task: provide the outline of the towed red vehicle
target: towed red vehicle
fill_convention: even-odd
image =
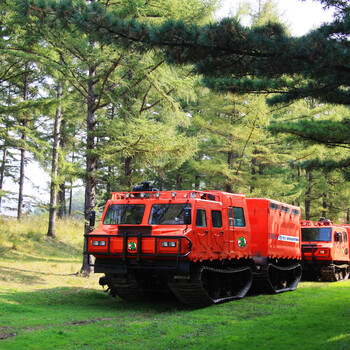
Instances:
[[[345,225],[335,225],[332,221],[321,218],[318,222],[306,221],[301,221],[302,240],[303,272],[305,279],[318,280],[331,282],[348,279],[350,270],[349,261],[349,232],[350,228]]]

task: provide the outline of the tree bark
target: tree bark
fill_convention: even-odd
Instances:
[[[66,216],[66,199],[65,201],[66,193],[66,187],[65,182],[64,182],[59,185],[58,198],[58,204],[59,204],[57,217],[61,219]]]
[[[327,195],[325,192],[322,197],[323,197],[322,205],[323,207],[322,213],[322,217],[326,217],[325,218],[327,217],[327,206],[328,208],[327,201]]]
[[[3,156],[1,168],[0,175],[0,190],[2,190],[3,186],[4,179],[5,175],[5,168],[7,153],[7,148],[6,144],[4,145]],[[0,195],[0,208],[1,210],[2,195]]]
[[[65,202],[66,196],[66,187],[65,180],[59,185],[58,198],[58,210],[57,217],[61,219],[66,216],[67,212],[66,207],[66,200]],[[62,119],[61,123],[60,144],[60,148],[64,154],[66,143],[66,133],[65,131],[66,121]]]
[[[87,138],[86,173],[85,202],[85,211],[84,209],[85,223],[84,250],[86,253],[88,246],[88,241],[87,236],[92,230],[89,224],[89,218],[91,210],[94,208],[96,195],[95,191],[96,189],[96,181],[95,172],[97,160],[97,157],[94,153],[96,146],[94,132],[96,128],[96,119],[95,112],[96,104],[94,90],[94,86],[95,84],[94,79],[96,72],[96,68],[90,68],[89,73],[88,91],[87,114]],[[90,255],[84,254],[83,261],[83,265],[80,271],[81,274],[88,277],[92,271],[91,265],[92,263],[92,258]]]
[[[233,166],[233,151],[228,151],[227,157],[227,161],[228,169],[231,170],[232,170]],[[231,179],[227,179],[226,182],[225,191],[229,193],[232,193],[232,181]],[[230,136],[230,140],[231,142],[231,138]]]
[[[308,183],[309,181],[308,188],[306,193],[305,202],[305,218],[306,220],[310,220],[311,210],[311,201],[312,183],[313,177],[311,172],[310,172],[307,174],[308,178]]]
[[[24,185],[24,179],[25,175],[24,171],[25,165],[25,150],[26,134],[27,120],[25,112],[23,118],[20,122],[23,129],[21,139],[22,143],[20,153],[21,153],[20,158],[20,162],[19,185],[19,194],[18,201],[17,216],[17,220],[21,220],[23,215],[23,201],[24,195],[23,197]],[[28,101],[28,81],[27,72],[24,76],[24,86],[23,97],[24,101]],[[28,65],[26,63],[25,67],[26,71],[28,69]]]
[[[197,190],[199,190],[200,186],[200,175],[198,174],[196,174],[195,177],[194,189]]]
[[[71,181],[69,192],[69,202],[68,213],[68,217],[70,218],[72,214],[72,204],[73,188],[73,182]]]
[[[124,159],[123,169],[124,167],[124,186],[129,190],[131,187],[131,180],[132,170],[131,166],[133,158],[134,157],[128,157]]]
[[[73,189],[73,182],[72,178],[70,182],[69,195],[69,200],[68,217],[70,218],[72,214],[72,205]],[[74,163],[74,152],[73,150],[71,161],[71,163]]]
[[[54,143],[52,153],[52,158],[50,194],[50,199],[49,222],[48,231],[47,235],[53,238],[57,237],[56,236],[56,224],[57,202],[57,190],[58,160],[61,134],[61,124],[62,118],[61,107],[60,103],[56,110],[55,120],[54,127]],[[62,91],[63,93],[62,83],[58,83],[58,89],[57,96],[58,100],[62,100]]]

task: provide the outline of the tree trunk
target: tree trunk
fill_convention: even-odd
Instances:
[[[196,174],[195,177],[194,189],[197,190],[199,190],[200,186],[200,175],[198,174]]]
[[[96,69],[94,68],[90,68],[89,75],[90,79],[88,83],[88,92],[87,115],[87,132],[86,176],[85,199],[85,211],[84,209],[85,223],[84,251],[87,251],[88,245],[88,241],[87,236],[92,230],[89,224],[89,218],[91,210],[95,207],[96,187],[96,181],[95,172],[97,160],[97,157],[94,153],[96,146],[94,133],[96,126],[95,106],[94,84],[95,84],[94,80]],[[92,256],[84,254],[82,267],[80,273],[85,276],[89,276],[92,271],[90,264],[92,263]]]
[[[229,171],[230,170],[232,170],[233,164],[233,152],[231,151],[229,151],[227,161]],[[232,184],[231,179],[227,179],[226,184],[226,186],[225,191],[230,193],[234,192],[232,190]],[[230,136],[231,142],[232,140]]]
[[[325,192],[323,195],[323,200],[322,205],[323,207],[322,214],[321,216],[326,218],[327,216],[327,210],[326,210],[328,206],[327,203],[327,195]]]
[[[311,200],[312,182],[313,178],[311,172],[310,172],[308,173],[307,173],[309,185],[306,193],[305,202],[305,218],[306,220],[310,220],[311,210]]]
[[[25,113],[23,117],[23,118],[20,122],[23,129],[21,139],[22,143],[21,148],[20,164],[19,183],[19,194],[18,201],[17,216],[17,220],[21,220],[23,215],[23,197],[24,185],[24,181],[25,173],[24,175],[25,161],[25,149],[26,135],[27,119]],[[28,100],[28,81],[27,74],[25,74],[23,98],[25,102]],[[26,63],[25,67],[26,71],[28,69],[28,65]]]
[[[180,174],[177,174],[176,179],[176,190],[182,190],[182,182],[183,180]]]
[[[253,184],[256,180],[256,176],[257,172],[256,170],[258,165],[258,162],[256,157],[253,157],[251,161],[252,168],[251,169],[251,173],[252,177],[251,180],[252,185],[250,187],[250,193],[252,193],[253,192],[255,188]]]
[[[132,171],[131,166],[133,158],[134,157],[128,157],[124,159],[124,186],[129,190],[130,190],[132,185],[131,183],[131,179]]]
[[[68,217],[70,218],[72,214],[72,205],[73,189],[73,182],[72,178],[70,182],[69,197],[69,202]],[[71,162],[74,163],[74,150],[72,154]]]
[[[66,187],[65,180],[64,182],[60,184],[58,194],[58,210],[57,217],[61,219],[66,216],[67,211],[66,208],[66,203],[65,199],[66,195]],[[66,125],[66,121],[62,120],[61,124],[61,128],[60,147],[63,153],[64,153],[66,144],[66,131],[65,133]]]
[[[58,218],[62,219],[62,218],[66,216],[66,199],[65,201],[66,193],[66,187],[65,182],[64,182],[60,184],[58,194],[58,202],[59,206],[58,211]]]
[[[57,201],[57,189],[58,159],[58,155],[60,144],[60,137],[62,116],[61,109],[61,104],[59,104],[56,111],[54,127],[54,143],[52,153],[52,158],[50,194],[49,224],[48,231],[47,235],[53,238],[57,237],[56,236],[56,223]],[[58,87],[57,97],[59,101],[62,99],[62,92],[63,90],[61,82],[60,84],[59,82]]]
[[[112,191],[111,186],[111,182],[110,180],[112,176],[112,170],[110,166],[108,166],[107,169],[107,176],[106,191],[108,196],[110,196],[110,195]]]
[[[72,204],[73,188],[73,183],[71,180],[71,186],[69,192],[69,202],[68,217],[70,218],[72,214]]]
[[[6,144],[4,145],[3,156],[1,168],[0,175],[0,190],[2,190],[3,186],[4,179],[5,175],[5,168],[7,153],[7,148]],[[0,195],[0,208],[1,210],[2,195]]]

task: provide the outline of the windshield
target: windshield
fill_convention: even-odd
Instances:
[[[141,224],[145,209],[145,205],[129,204],[117,205],[119,204],[112,204],[108,207],[103,223],[105,225],[116,225],[133,224],[139,225]]]
[[[191,208],[191,205],[186,203],[180,204],[172,204],[169,203],[165,204],[156,204],[152,205],[151,213],[149,220],[149,224],[158,225],[184,225],[184,216],[185,208]]]
[[[332,228],[303,228],[301,229],[302,233],[302,241],[323,241],[327,242],[331,241],[332,233]]]

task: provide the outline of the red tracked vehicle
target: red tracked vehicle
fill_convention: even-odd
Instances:
[[[96,273],[106,274],[100,280],[101,285],[107,285],[112,295],[117,295],[127,300],[145,300],[165,295],[171,291],[181,302],[194,307],[200,307],[244,297],[251,287],[253,280],[255,285],[265,292],[277,293],[296,289],[301,278],[300,221],[300,208],[267,199],[249,199],[242,195],[215,191],[159,191],[153,188],[147,182],[129,192],[112,193],[112,198],[108,201],[98,228],[87,236],[87,253],[95,256],[94,268]]]
[[[332,221],[321,218],[318,222],[306,221],[301,221],[302,241],[302,253],[304,265],[303,268],[303,274],[305,279],[320,280],[331,282],[348,279],[350,270],[349,262],[349,240],[348,238],[350,230],[349,226],[334,225]]]

